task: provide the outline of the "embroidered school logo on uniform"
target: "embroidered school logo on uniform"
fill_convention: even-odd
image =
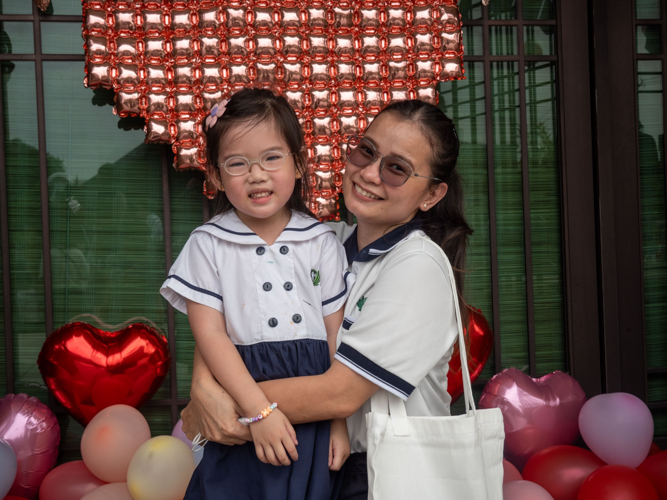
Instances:
[[[320,274],[318,270],[311,269],[311,279],[313,283],[314,286],[319,286],[320,282]]]
[[[361,311],[367,299],[365,296],[363,296],[358,300],[356,305],[359,311]]]

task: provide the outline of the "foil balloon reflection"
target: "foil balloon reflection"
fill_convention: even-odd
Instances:
[[[32,499],[36,496],[42,481],[56,463],[58,455],[58,448],[60,441],[60,428],[56,418],[49,408],[37,399],[26,394],[7,394],[0,401],[0,437],[10,444],[16,455],[17,466],[15,480],[8,494]]]
[[[78,422],[85,425],[101,410],[114,404],[124,404],[138,408],[150,399],[161,385],[169,369],[170,357],[167,340],[154,329],[144,324],[136,323],[118,331],[112,332],[103,331],[85,323],[77,322],[62,326],[46,339],[38,358],[39,369],[48,387],[56,398]]]
[[[117,93],[115,111],[120,116],[139,115],[147,119],[147,141],[173,143],[176,169],[205,169],[205,141],[201,124],[212,105],[247,86],[267,87],[285,96],[297,112],[303,127],[310,160],[309,169],[314,173],[321,169],[339,171],[344,167],[340,154],[321,164],[316,146],[337,149],[347,134],[361,133],[384,105],[399,99],[418,99],[437,103],[437,82],[463,78],[461,22],[456,0],[306,0],[159,0],[129,1],[83,0],[86,73],[86,86],[113,88]],[[322,218],[337,218],[336,200],[339,186],[312,193],[311,204]],[[192,122],[191,133],[180,133],[182,120]],[[165,107],[156,106],[155,94],[164,99]]]
[[[500,408],[503,414],[505,431],[505,457],[520,470],[533,455],[543,449],[557,445],[569,445],[575,442],[579,436],[578,420],[580,411],[586,400],[585,392],[573,377],[559,371],[534,379],[514,368],[508,368],[497,374],[487,382],[479,402],[479,408]]]
[[[490,355],[493,345],[493,332],[490,327],[488,322],[480,310],[468,306],[468,328],[464,329],[464,337],[466,345],[466,351],[471,381],[474,382],[480,375]],[[463,385],[459,346],[457,341],[449,365],[449,370],[447,376],[447,390],[452,399],[452,405],[463,393]]]

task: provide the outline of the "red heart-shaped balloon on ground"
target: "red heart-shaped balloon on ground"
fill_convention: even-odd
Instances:
[[[468,328],[464,329],[464,335],[467,348],[467,355],[468,365],[472,383],[479,377],[487,361],[493,346],[493,332],[490,327],[488,322],[480,310],[468,306]],[[452,405],[463,393],[463,387],[459,347],[458,342],[455,345],[453,353],[449,363],[449,370],[447,376],[447,390],[452,399]]]
[[[551,446],[573,444],[579,436],[578,415],[586,400],[585,393],[577,381],[567,374],[557,371],[537,379],[532,378],[515,368],[509,368],[497,374],[486,384],[479,402],[480,408],[500,408],[503,414],[505,431],[505,457],[521,471],[529,458],[539,451]]]
[[[124,404],[139,408],[151,398],[162,384],[170,366],[170,357],[167,340],[154,329],[138,322],[116,332],[103,331],[85,323],[77,322],[62,326],[46,339],[38,359],[39,368],[45,382],[56,398],[78,422],[85,425],[102,409],[117,404]]]

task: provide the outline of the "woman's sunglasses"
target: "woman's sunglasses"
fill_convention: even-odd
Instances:
[[[410,164],[400,158],[390,155],[385,156],[379,153],[373,143],[363,137],[355,135],[348,138],[346,151],[347,155],[347,160],[354,165],[363,168],[375,162],[379,156],[381,159],[379,169],[381,180],[388,185],[394,187],[399,187],[406,183],[410,177],[418,177],[444,182],[440,179],[416,174]]]

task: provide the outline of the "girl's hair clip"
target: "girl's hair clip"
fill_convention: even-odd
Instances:
[[[227,98],[219,103],[213,106],[210,112],[205,121],[205,129],[210,130],[217,122],[218,118],[222,116],[226,110],[226,107],[229,101]]]

